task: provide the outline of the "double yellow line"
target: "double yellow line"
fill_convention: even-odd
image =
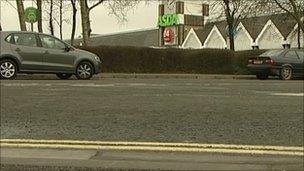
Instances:
[[[114,142],[92,141],[83,141],[61,140],[37,140],[15,139],[0,139],[0,148],[36,148],[59,149],[71,149],[86,150],[90,149],[95,150],[117,150],[140,151],[152,151],[175,152],[196,152],[217,153],[244,154],[277,155],[300,156],[304,156],[304,147],[295,147],[273,146],[262,146],[240,145],[213,144],[184,143],[168,143],[146,142]]]

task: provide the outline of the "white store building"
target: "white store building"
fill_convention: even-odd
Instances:
[[[201,1],[169,0],[164,0],[158,5],[159,17],[157,21],[157,28],[144,29],[105,35],[98,35],[91,38],[92,44],[97,45],[122,46],[166,47],[188,48],[199,49],[206,48],[225,49],[229,49],[229,39],[227,35],[227,24],[225,20],[219,21],[211,21],[208,14],[213,12],[209,10],[209,5],[205,4]],[[256,49],[274,49],[293,48],[298,47],[298,27],[296,22],[289,14],[279,14],[275,15],[252,17],[240,20],[236,28],[235,35],[235,50],[238,51]],[[304,45],[303,34],[301,31],[300,39],[302,48]]]
[[[279,15],[274,15],[258,17],[254,17],[241,20],[236,29],[235,40],[235,47],[236,51],[249,50],[254,48],[263,49],[281,49],[285,47],[290,48],[288,47],[294,48],[298,47],[298,29],[297,24],[292,17],[287,14],[277,14]],[[216,22],[206,23],[204,27],[195,31],[198,38],[199,36],[202,46],[191,47],[193,48],[213,48],[224,49],[229,48],[229,41],[227,31],[227,26],[226,21],[218,21]],[[303,38],[303,34],[301,31],[300,39],[302,48],[304,43]],[[187,39],[184,41],[191,41],[191,39]]]

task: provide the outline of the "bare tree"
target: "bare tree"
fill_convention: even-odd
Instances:
[[[83,41],[84,45],[88,45],[90,36],[92,29],[91,31],[90,14],[91,10],[92,10],[96,7],[104,2],[104,0],[100,0],[96,3],[90,7],[88,5],[88,0],[80,0],[81,15],[82,23]]]
[[[42,0],[37,0],[37,4],[38,14],[38,32],[42,32],[41,33],[43,32],[42,19]]]
[[[273,0],[276,4],[277,6],[290,15],[297,21],[298,27],[297,35],[299,36],[297,38],[298,42],[298,46],[299,50],[301,47],[301,43],[300,39],[301,31],[301,29],[304,35],[304,25],[303,20],[301,20],[304,15],[304,4],[303,0],[284,0],[286,1],[282,0],[278,1],[279,0]]]
[[[63,37],[63,0],[59,0],[59,25],[58,23],[59,27],[60,38],[62,41]]]
[[[72,24],[71,39],[71,45],[75,44],[74,43],[75,34],[76,30],[77,18],[77,6],[76,4],[77,0],[69,0],[71,1],[72,9]]]
[[[68,20],[68,15],[64,15],[68,12],[67,11],[71,10],[71,9],[67,2],[69,1],[61,0],[52,0],[46,4],[47,8],[47,10],[46,10],[49,16],[48,21],[49,19],[49,23],[51,34],[55,34],[55,31],[58,27],[59,37],[62,41],[63,39],[63,27],[65,22],[68,23],[69,19]]]
[[[126,15],[128,11],[135,8],[139,3],[139,2],[143,2],[143,0],[118,0],[116,1],[107,1],[106,0],[105,5],[109,10],[109,15],[115,16],[117,20],[120,24],[121,23],[127,22],[127,15]],[[146,5],[150,4],[149,3],[148,1],[144,1],[146,2]]]
[[[217,18],[221,18],[224,16],[225,19],[227,23],[227,29],[229,40],[229,45],[231,50],[235,51],[235,46],[234,39],[236,28],[241,19],[245,19],[248,15],[252,15],[252,10],[253,8],[255,3],[251,1],[243,0],[221,0],[219,1],[212,1],[211,6],[212,10],[217,11],[222,11],[218,14]]]
[[[26,30],[25,16],[24,7],[23,0],[16,0],[16,4],[19,18],[19,22],[21,31],[26,31],[27,29]]]
[[[302,18],[304,17],[304,1],[302,0],[259,0],[259,5],[265,9],[265,11],[267,11],[271,13],[280,13],[284,12],[290,15],[295,20],[298,25],[297,36],[298,34],[298,48],[301,48],[301,42],[300,40],[301,30],[303,34],[304,32],[304,22]]]
[[[114,15],[120,21],[126,21],[126,15],[127,11],[131,9],[137,5],[140,1],[141,0],[111,0],[113,1],[100,0],[96,2],[89,7],[88,2],[90,1],[86,0],[80,0],[81,13],[82,25],[83,39],[83,43],[84,45],[88,45],[90,36],[92,31],[91,27],[90,18],[90,13],[93,9],[101,4],[110,9],[110,15]]]
[[[54,35],[54,31],[53,18],[53,10],[54,4],[53,0],[50,0],[49,5],[50,5],[49,16],[49,29],[51,33],[51,35]]]
[[[298,24],[300,29],[304,32],[304,24],[302,20],[301,19],[304,15],[304,1],[302,0],[273,0],[276,4],[277,6],[290,15],[296,20]]]

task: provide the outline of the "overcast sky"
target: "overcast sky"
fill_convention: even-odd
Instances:
[[[158,14],[158,1],[154,1],[147,5],[143,2],[142,2],[134,9],[130,11],[127,16],[128,22],[124,24],[119,24],[117,20],[114,16],[109,15],[109,10],[102,5],[101,5],[92,10],[91,17],[93,34],[104,34],[116,32],[132,30],[150,28],[156,27],[157,20]],[[10,0],[10,3],[5,2],[4,0],[0,0],[1,6],[1,14],[0,19],[2,26],[3,30],[18,30],[20,29],[19,25],[18,16],[15,5],[15,0]],[[71,30],[71,24],[64,24],[64,39],[69,39]],[[81,22],[79,14],[78,17],[78,21],[76,35],[78,37],[81,33]],[[49,34],[47,19],[44,22],[44,32]],[[32,6],[31,0],[27,0],[25,3],[25,8]],[[66,13],[67,18],[71,18],[71,11]],[[55,28],[56,36],[59,36],[58,32],[58,28]],[[81,13],[79,9],[78,14]],[[36,30],[37,25],[34,29]],[[46,16],[43,18],[47,18]]]

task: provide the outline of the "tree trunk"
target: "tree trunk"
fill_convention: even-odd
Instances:
[[[302,35],[303,41],[302,48],[304,48],[304,31],[302,31]]]
[[[234,16],[228,15],[227,18],[228,30],[229,42],[229,46],[230,50],[235,51],[235,47],[234,34],[235,34],[234,31]]]
[[[90,11],[88,6],[86,0],[80,0],[81,13],[82,25],[83,41],[83,45],[88,46],[89,42],[90,32],[91,32],[90,21]]]
[[[228,0],[224,0],[225,8],[226,21],[228,26],[228,30],[229,42],[230,50],[231,50],[235,51],[234,34],[234,24],[235,18],[234,20],[235,15],[234,17],[234,12],[232,12],[230,8],[230,3],[232,3]]]
[[[25,17],[23,1],[21,0],[16,0],[17,10],[18,10],[19,22],[21,31],[25,31],[27,30],[26,28]]]
[[[302,22],[300,16],[298,20],[299,21],[297,21],[300,29],[301,29],[304,34],[304,25],[303,20]]]
[[[50,5],[49,20],[49,28],[52,36],[53,34],[54,36],[54,32],[53,19],[53,0],[50,0]]]
[[[230,46],[230,50],[235,51],[235,45],[234,36],[235,32],[234,34],[234,28],[233,24],[229,24],[229,36]]]
[[[298,24],[298,30],[297,28],[298,33],[297,31],[298,37],[297,35],[298,45],[299,50],[301,47],[301,39],[300,41],[301,37],[300,38],[301,34],[301,30],[302,31],[304,36],[304,25],[301,19],[300,13],[299,15],[295,15],[298,17],[296,18],[295,18]]]
[[[2,31],[2,27],[0,22],[0,31]]]
[[[71,39],[71,45],[75,44],[74,43],[75,34],[76,30],[77,14],[76,1],[78,0],[71,0],[71,2],[73,10],[72,26]]]
[[[62,41],[63,37],[63,27],[62,29],[63,25],[63,10],[62,12],[63,4],[63,0],[60,0],[59,3],[59,26],[60,38]]]
[[[42,21],[42,0],[37,0],[37,4],[38,14],[38,32],[42,33],[43,32]]]
[[[298,49],[301,49],[301,30],[299,26],[297,30],[298,31],[297,34],[298,45]]]

